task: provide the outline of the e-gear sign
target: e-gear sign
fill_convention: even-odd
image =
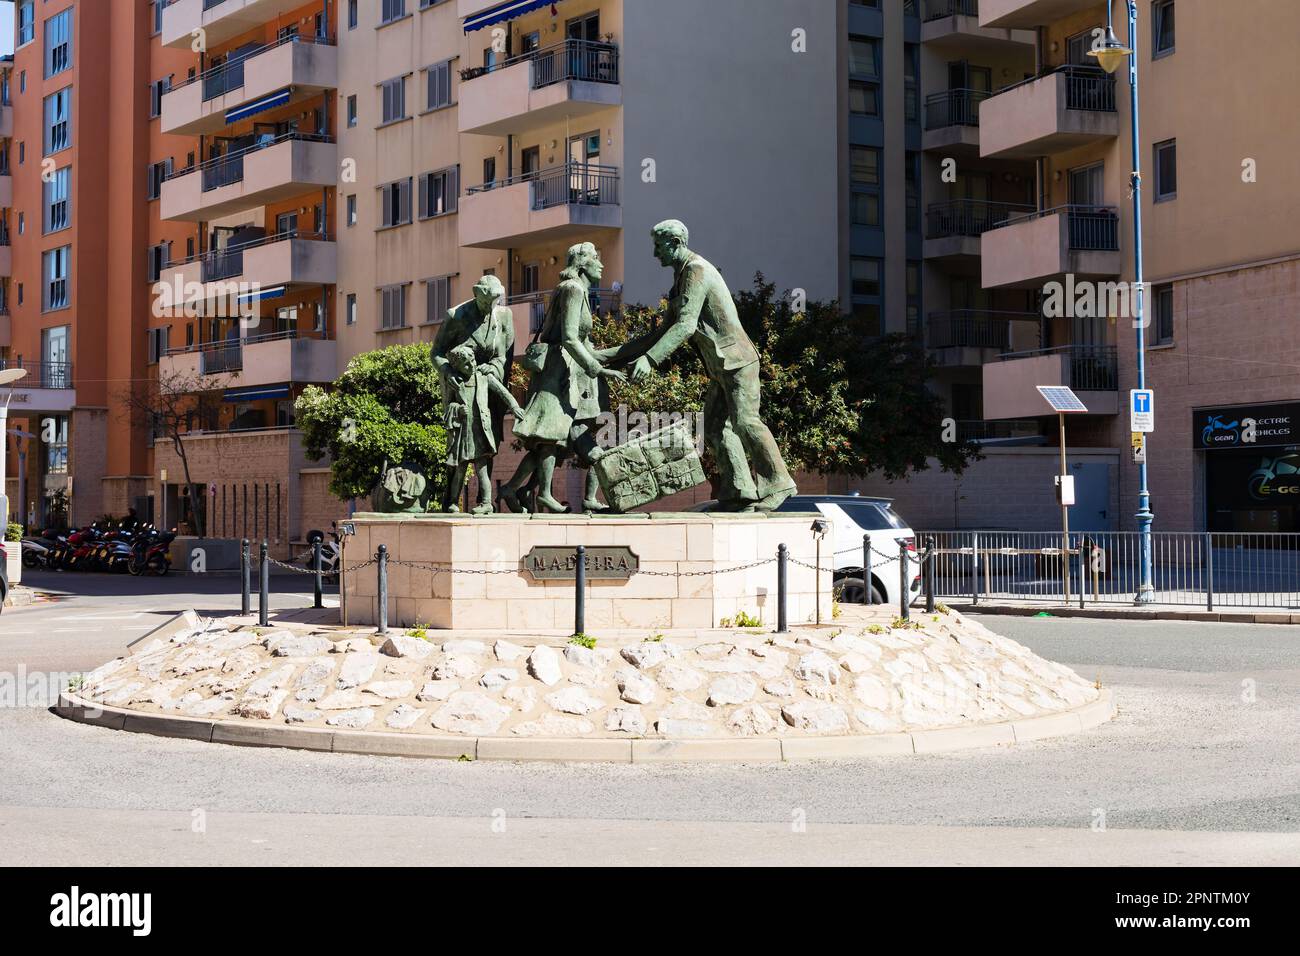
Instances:
[[[1193,411],[1194,447],[1200,449],[1214,449],[1288,446],[1300,443],[1300,403],[1199,409]]]

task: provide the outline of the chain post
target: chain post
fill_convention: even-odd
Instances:
[[[787,599],[788,591],[788,547],[783,543],[778,546],[777,557],[777,612],[778,616],[777,633],[788,633]]]
[[[1085,535],[1081,543],[1079,565],[1079,608],[1084,610],[1085,602],[1085,596],[1087,589],[1087,575],[1091,565],[1092,543],[1090,537]]]
[[[268,557],[268,545],[267,540],[263,539],[260,545],[260,581],[259,604],[259,625],[264,627],[269,625],[270,563]]]
[[[575,635],[585,634],[585,586],[586,582],[585,563],[585,546],[580,545],[576,547],[575,561],[575,608],[574,631]]]
[[[863,534],[863,586],[864,590],[863,603],[867,605],[872,605],[871,567],[872,563],[871,554],[871,539],[869,534]]]
[[[899,604],[899,615],[905,622],[910,620],[910,616],[908,584],[908,552],[906,546],[906,539],[901,538],[897,539],[899,551],[900,585]]]
[[[324,607],[323,600],[322,550],[322,543],[318,540],[313,543],[314,598],[314,607],[319,609]]]
[[[387,576],[388,550],[386,544],[380,544],[376,555],[378,584],[377,585],[377,614],[378,626],[377,633],[383,635],[387,633],[388,603],[388,583]]]
[[[251,612],[251,556],[250,543],[249,539],[242,539],[241,544],[241,614],[247,617]]]
[[[923,573],[923,579],[925,583],[926,601],[926,613],[931,614],[935,613],[936,608],[935,591],[935,578],[934,559],[935,541],[933,536],[927,536],[925,547]]]

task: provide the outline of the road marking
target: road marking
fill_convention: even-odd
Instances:
[[[135,620],[143,616],[148,612],[141,612],[122,615],[69,615],[50,617],[50,621],[116,621]]]

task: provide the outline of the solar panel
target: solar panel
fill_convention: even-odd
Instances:
[[[1056,413],[1087,413],[1087,408],[1069,387],[1063,386],[1039,386],[1035,387]]]

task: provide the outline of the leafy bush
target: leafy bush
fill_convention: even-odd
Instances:
[[[10,522],[7,526],[4,540],[11,542],[20,542],[24,535],[24,526],[16,522]]]
[[[583,633],[573,635],[569,640],[569,643],[575,645],[584,647],[588,649],[595,649],[597,642],[596,638]]]

